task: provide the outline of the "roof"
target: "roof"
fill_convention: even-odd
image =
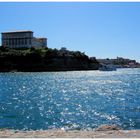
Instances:
[[[5,33],[19,33],[28,32],[32,32],[33,34],[33,31],[29,30],[20,30],[16,31],[12,31],[6,32],[2,32],[2,34]]]
[[[42,39],[48,39],[44,37],[39,38],[41,37],[38,38],[36,38],[41,40]]]

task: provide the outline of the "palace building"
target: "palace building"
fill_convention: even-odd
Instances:
[[[33,31],[25,30],[27,31],[20,31],[8,32],[4,32],[0,33],[2,34],[2,45],[3,47],[16,48],[20,48],[27,47],[25,48],[38,47],[47,47],[47,38],[37,38],[33,36]]]

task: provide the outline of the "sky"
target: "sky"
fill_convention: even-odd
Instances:
[[[90,56],[94,56],[97,58],[111,58],[122,57],[127,58],[134,59],[140,62],[140,2],[135,3],[131,2],[94,2],[0,2],[0,32],[8,31],[23,30],[30,30],[34,31],[34,37],[48,37],[48,47],[60,49],[61,47],[65,47],[69,50],[85,52],[86,55]]]

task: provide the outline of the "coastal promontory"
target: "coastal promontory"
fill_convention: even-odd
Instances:
[[[98,70],[98,69],[100,65],[98,61],[94,58],[90,59],[88,56],[83,53],[79,51],[70,51],[65,48],[61,48],[60,50],[56,49],[46,48],[12,48],[0,47],[0,70],[1,72],[18,71],[24,72],[49,71],[62,71],[81,70]]]

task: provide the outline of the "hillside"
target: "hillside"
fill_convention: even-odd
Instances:
[[[95,59],[91,59],[86,55],[85,54],[78,51],[70,51],[65,48],[59,49],[61,50],[46,48],[37,48],[39,49],[31,48],[21,48],[13,49],[0,47],[0,71],[2,72],[17,71],[21,71],[25,72],[25,71],[29,72],[40,71],[62,71],[81,70],[97,70],[99,67],[99,62]]]

